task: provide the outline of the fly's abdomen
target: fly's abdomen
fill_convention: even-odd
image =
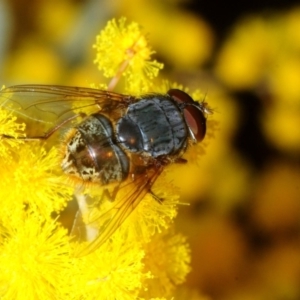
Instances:
[[[69,174],[82,179],[85,181],[107,184],[111,182],[124,180],[127,176],[129,171],[129,161],[123,150],[114,142],[112,124],[106,117],[100,114],[93,114],[74,129],[74,134],[71,134],[66,146],[66,152],[62,163],[62,167],[65,173]]]
[[[127,149],[133,152],[145,152],[149,154],[153,157],[157,157],[163,155],[170,155],[178,153],[185,146],[188,134],[186,125],[182,115],[175,103],[166,97],[162,98],[154,97],[153,98],[143,99],[133,104],[129,105],[127,114],[118,121],[116,129],[119,142]]]

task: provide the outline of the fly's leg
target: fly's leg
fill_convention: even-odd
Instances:
[[[101,197],[101,202],[106,198],[111,202],[113,202],[115,199],[119,190],[120,186],[120,184],[119,184],[115,187],[114,188],[112,192],[110,192],[106,187],[104,190]]]
[[[178,158],[173,162],[175,163],[182,164],[186,164],[188,161],[185,159],[180,157]]]
[[[152,183],[149,188],[149,192],[154,199],[156,201],[160,204],[162,204],[164,200],[164,199],[158,196],[152,191],[151,187],[153,183]],[[161,168],[161,170],[159,171],[161,174],[162,168],[162,167],[169,164],[170,162],[168,158],[164,157],[164,159],[163,157],[159,163],[159,168]],[[187,160],[183,158],[179,157],[175,159],[174,163],[182,164],[186,164],[187,162]]]
[[[150,193],[151,195],[154,199],[156,201],[160,204],[162,204],[164,200],[164,199],[158,196],[150,189],[149,191],[149,195]]]

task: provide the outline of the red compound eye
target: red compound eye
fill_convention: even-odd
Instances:
[[[197,141],[199,142],[203,140],[205,136],[206,132],[206,119],[204,113],[204,108],[199,103],[195,101],[186,93],[178,89],[171,89],[166,93],[169,95],[178,103],[182,103],[191,104],[186,106],[183,111],[185,120],[188,126],[194,135]]]

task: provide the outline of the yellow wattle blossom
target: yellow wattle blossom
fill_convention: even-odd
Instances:
[[[67,296],[68,277],[64,277],[66,271],[71,267],[71,259],[69,255],[70,249],[69,238],[67,235],[67,230],[59,226],[55,220],[49,220],[45,221],[41,216],[34,214],[28,214],[24,212],[23,218],[18,219],[11,215],[11,222],[1,225],[0,254],[0,291],[1,299],[64,299],[63,295]]]
[[[118,231],[112,237],[109,242],[105,243],[97,250],[89,255],[81,257],[75,261],[76,268],[74,268],[73,279],[74,288],[72,293],[80,300],[83,294],[85,299],[135,299],[139,296],[140,291],[144,289],[143,282],[152,275],[146,270],[144,270],[144,264],[143,259],[145,255],[145,251],[139,242],[135,239],[130,239]],[[122,226],[120,231],[123,231]]]
[[[159,71],[164,65],[154,60],[150,60],[151,56],[154,52],[148,47],[146,38],[142,33],[140,27],[137,23],[133,22],[127,25],[126,24],[126,18],[121,18],[118,22],[114,19],[108,22],[107,26],[101,32],[97,37],[97,41],[94,47],[97,51],[97,55],[95,61],[97,63],[99,70],[103,71],[104,76],[108,78],[115,77],[118,81],[121,76],[125,77],[125,89],[126,93],[130,93],[139,94],[147,92],[152,85],[151,80],[158,75]],[[109,89],[114,88],[115,84],[114,82],[112,86],[108,86]]]
[[[215,70],[217,76],[227,85],[231,88],[238,90],[252,90],[256,92],[262,93],[261,99],[262,103],[266,102],[267,96],[270,104],[260,114],[260,121],[262,125],[263,132],[266,136],[269,142],[279,149],[291,153],[298,153],[300,146],[300,137],[298,133],[298,128],[300,113],[299,105],[300,89],[300,62],[299,53],[300,37],[299,33],[300,23],[300,8],[296,7],[290,10],[280,12],[274,12],[264,15],[253,15],[239,21],[238,26],[235,27],[219,53]]]
[[[13,154],[11,161],[1,160],[0,165],[3,171],[0,175],[1,186],[0,195],[2,206],[0,213],[0,218],[8,217],[10,221],[12,211],[15,218],[18,214],[23,214],[24,208],[28,211],[38,212],[45,219],[50,218],[52,213],[57,212],[63,209],[72,197],[73,189],[65,183],[62,175],[57,172],[59,155],[57,149],[52,149],[48,152],[40,146],[40,142],[35,141],[29,142],[24,141],[17,151],[13,148],[9,151]]]
[[[5,103],[9,101],[0,90],[0,98],[3,109],[0,109],[0,154],[3,158],[0,162],[1,171],[0,188],[1,207],[0,216],[0,299],[153,299],[169,299],[173,294],[177,285],[183,283],[187,274],[190,270],[190,250],[183,236],[173,233],[172,224],[177,212],[178,202],[178,191],[168,179],[168,172],[163,172],[158,178],[147,195],[141,199],[137,206],[125,211],[125,218],[114,226],[112,231],[105,232],[108,236],[103,243],[80,256],[77,250],[91,244],[93,239],[77,239],[64,228],[64,219],[56,217],[73,198],[77,199],[82,217],[81,227],[87,232],[87,236],[95,231],[101,237],[107,221],[115,217],[115,203],[121,203],[126,195],[136,185],[128,183],[124,189],[119,190],[113,201],[106,199],[104,188],[98,185],[75,181],[62,174],[61,168],[62,150],[64,143],[56,133],[46,140],[21,139],[30,135],[30,118],[26,118],[26,110],[21,112],[27,121],[26,126],[14,116],[14,110],[4,111]],[[125,18],[118,21],[112,20],[97,38],[97,61],[107,77],[112,77],[107,89],[113,89],[122,75],[126,81],[127,92],[141,93],[147,91],[152,84],[151,79],[156,76],[162,65],[149,59],[153,52],[147,45],[146,38],[141,34],[139,26],[135,23],[125,25]],[[89,111],[89,107],[79,108],[75,111],[83,114]],[[53,105],[59,105],[59,97]],[[39,118],[44,118],[42,109]],[[52,105],[50,100],[46,105]],[[81,203],[80,199],[87,200]],[[71,122],[70,127],[75,125]]]
[[[144,260],[145,264],[145,269],[149,270],[154,277],[148,280],[149,285],[147,290],[142,293],[147,295],[147,298],[162,295],[171,297],[177,285],[183,283],[187,274],[190,272],[190,250],[185,238],[180,234],[175,234],[173,230],[169,230],[155,236],[150,243],[146,244],[146,255]]]

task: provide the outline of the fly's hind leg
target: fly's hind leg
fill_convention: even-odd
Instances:
[[[160,204],[162,204],[164,200],[164,199],[158,196],[150,189],[149,190],[149,194],[151,194],[151,195],[155,201],[156,201]]]

